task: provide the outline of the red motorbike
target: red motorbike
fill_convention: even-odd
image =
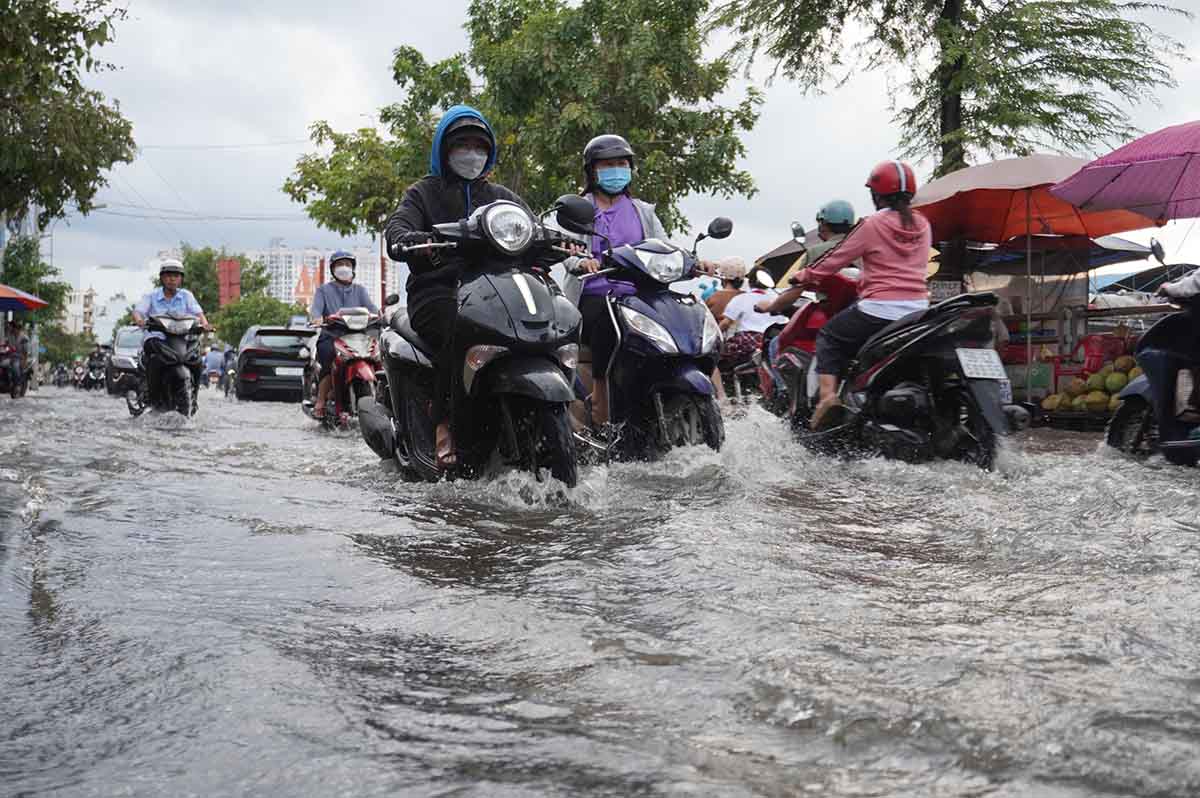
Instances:
[[[764,406],[777,415],[792,418],[796,413],[798,400],[811,393],[807,387],[809,368],[816,351],[816,339],[820,330],[833,316],[857,301],[858,282],[836,274],[824,278],[817,289],[818,299],[808,303],[794,313],[790,321],[772,336],[770,329],[765,336],[762,348],[754,354]]]
[[[373,398],[375,392],[376,374],[382,367],[379,352],[379,336],[382,324],[382,316],[359,306],[343,309],[312,326],[323,328],[335,337],[332,370],[332,386],[323,418],[314,414],[320,380],[324,375],[316,358],[315,341],[304,375],[302,409],[305,414],[319,421],[327,428],[348,427],[358,416],[360,399]]]

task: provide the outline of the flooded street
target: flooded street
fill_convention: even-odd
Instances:
[[[5,796],[311,795],[398,796],[1184,796],[1200,794],[1200,472],[1157,464],[1135,465],[1101,452],[1096,434],[1038,432],[1005,454],[1003,475],[956,465],[909,466],[881,461],[846,464],[804,452],[757,408],[729,422],[727,450],[676,452],[668,462],[585,469],[572,492],[514,474],[483,482],[412,486],[381,470],[357,434],[323,435],[293,405],[239,403],[203,393],[197,419],[129,418],[120,400],[47,387],[23,401],[0,400],[0,791]]]

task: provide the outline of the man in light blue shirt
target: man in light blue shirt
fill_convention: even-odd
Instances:
[[[182,263],[176,259],[170,258],[162,261],[159,274],[161,286],[147,294],[141,299],[132,311],[134,322],[137,326],[144,328],[149,317],[163,315],[196,317],[204,328],[211,329],[203,310],[191,292],[182,288],[184,269]],[[143,363],[146,369],[150,397],[158,397],[161,385],[161,364],[156,350],[167,337],[160,331],[148,331],[143,339]]]

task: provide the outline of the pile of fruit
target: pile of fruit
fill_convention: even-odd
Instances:
[[[1098,371],[1083,378],[1075,378],[1065,387],[1064,391],[1047,397],[1041,403],[1042,409],[1051,412],[1084,412],[1103,414],[1114,412],[1120,403],[1119,395],[1126,385],[1142,373],[1132,356],[1122,356],[1104,366]]]

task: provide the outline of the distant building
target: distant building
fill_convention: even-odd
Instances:
[[[317,288],[321,283],[321,273],[322,265],[315,268],[304,265],[301,269],[301,273],[293,292],[294,301],[306,308],[310,307]]]
[[[267,249],[250,251],[246,253],[252,262],[261,262],[264,266],[270,281],[267,290],[268,294],[279,300],[290,304],[295,301],[294,293],[303,268],[307,267],[315,271],[320,263],[322,252],[314,247],[295,249],[288,247],[280,237],[271,240]]]
[[[75,289],[70,293],[62,320],[64,329],[73,334],[87,333],[94,334],[94,316],[96,305],[96,291],[90,287],[86,289]]]
[[[217,261],[218,293],[218,301],[219,307],[223,307],[230,303],[235,302],[240,298],[241,262],[236,258],[224,258]]]
[[[129,307],[135,304],[142,297],[128,297],[122,292],[109,297],[103,302],[97,302],[93,315],[94,324],[93,333],[97,341],[104,342],[110,341],[115,330],[117,321],[125,314]]]

